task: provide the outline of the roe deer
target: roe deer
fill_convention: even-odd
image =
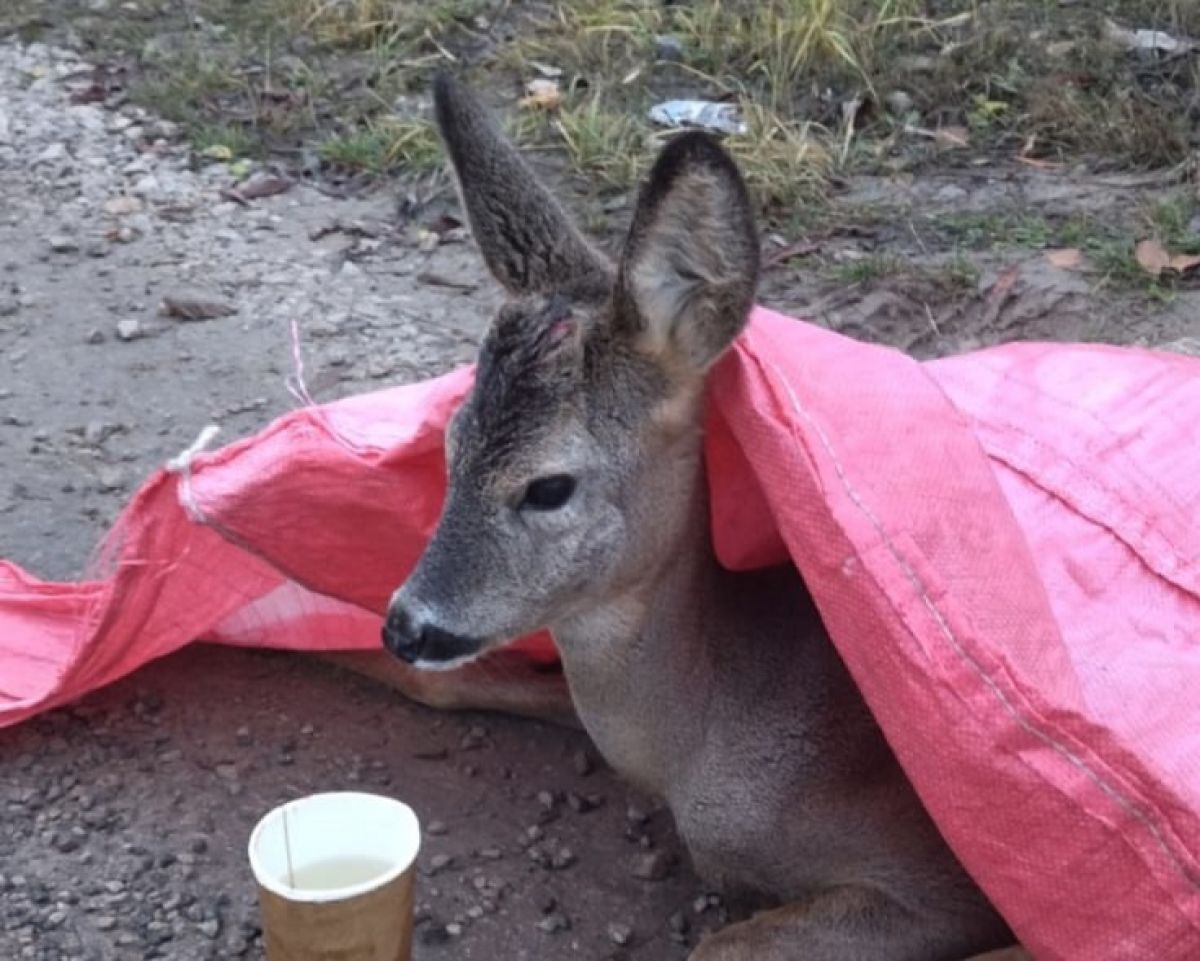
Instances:
[[[548,625],[556,638],[573,704],[598,749],[620,774],[666,800],[699,874],[734,895],[747,895],[774,906],[699,943],[691,961],[955,961],[1012,944],[1012,934],[948,849],[915,795],[838,656],[799,574],[791,565],[735,574],[718,565],[710,540],[700,429],[705,373],[742,330],[755,297],[760,246],[745,186],[732,160],[714,141],[699,133],[683,133],[664,147],[641,193],[628,237],[615,266],[583,239],[472,94],[444,75],[433,86],[436,116],[474,236],[492,273],[511,295],[484,338],[474,388],[447,430],[449,488],[440,523],[416,568],[391,601],[382,637],[388,650],[419,670],[461,666],[513,637]]]

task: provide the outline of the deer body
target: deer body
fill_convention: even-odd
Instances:
[[[721,568],[711,545],[700,430],[704,375],[744,325],[755,291],[759,247],[744,186],[731,160],[709,139],[687,134],[666,147],[642,192],[626,248],[615,266],[588,246],[468,92],[443,77],[435,86],[435,107],[474,234],[492,271],[514,297],[494,323],[482,348],[475,387],[447,433],[450,486],[439,528],[413,574],[393,598],[384,632],[385,646],[418,669],[440,670],[470,661],[516,635],[549,625],[556,637],[575,709],[599,749],[619,772],[667,801],[699,874],[729,891],[779,906],[701,942],[692,961],[955,961],[1011,943],[1007,928],[956,861],[924,811],[837,655],[799,574],[790,565],[739,574]]]
[[[920,953],[908,954],[890,938],[879,958],[959,959],[990,942],[972,940],[971,929],[1003,931],[928,819],[832,645],[800,576],[790,565],[737,574],[719,566],[709,540],[705,482],[697,449],[692,465],[692,507],[673,553],[675,562],[608,603],[552,626],[573,699],[584,726],[606,759],[629,780],[667,800],[697,872],[729,895],[805,902],[823,889],[844,885],[905,892],[903,907],[937,929],[937,901],[944,899],[961,911],[962,934],[940,946],[917,925]]]

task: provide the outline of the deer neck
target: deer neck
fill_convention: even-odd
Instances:
[[[553,627],[575,706],[585,727],[610,764],[639,786],[662,795],[680,775],[679,766],[695,755],[704,738],[704,718],[714,675],[711,644],[724,633],[719,622],[718,596],[722,574],[711,545],[706,481],[697,442],[690,482],[677,492],[686,500],[686,511],[663,543],[653,553],[662,560],[644,567],[600,603],[568,617]],[[643,523],[654,525],[656,519],[648,517]]]

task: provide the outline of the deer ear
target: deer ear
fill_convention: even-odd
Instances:
[[[474,237],[492,274],[511,293],[519,295],[581,290],[609,292],[611,266],[578,232],[552,195],[542,186],[514,146],[506,138],[488,111],[469,90],[443,72],[433,79],[433,97],[436,122],[455,171],[458,188]]]
[[[618,268],[614,322],[646,351],[702,373],[741,332],[756,295],[759,264],[759,242],[747,190],[733,160],[712,138],[700,133],[686,133],[673,140],[659,156],[640,195],[631,230]]]

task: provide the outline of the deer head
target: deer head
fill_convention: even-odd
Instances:
[[[382,635],[394,654],[421,667],[451,667],[517,635],[555,624],[636,585],[650,582],[672,558],[692,514],[689,507],[702,476],[699,435],[705,373],[743,328],[756,293],[759,246],[746,189],[733,161],[715,141],[700,133],[684,133],[664,147],[640,193],[630,231],[615,265],[586,241],[473,95],[445,75],[434,83],[435,114],[474,236],[492,273],[510,296],[485,335],[472,391],[446,432],[450,484],[438,529],[411,576],[392,598]]]

